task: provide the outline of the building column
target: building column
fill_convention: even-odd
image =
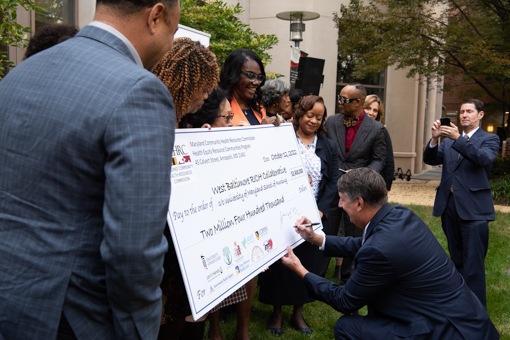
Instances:
[[[418,91],[418,102],[416,136],[416,156],[415,161],[414,174],[419,174],[423,172],[424,165],[423,162],[423,151],[426,144],[424,143],[425,135],[425,112],[426,108],[427,86],[427,79],[423,76],[420,75],[418,79],[419,80]]]

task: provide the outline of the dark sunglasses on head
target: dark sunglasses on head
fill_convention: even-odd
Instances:
[[[248,79],[252,82],[253,82],[256,80],[260,81],[258,82],[262,82],[265,80],[265,76],[261,74],[262,75],[257,75],[253,73],[240,70],[241,73],[245,74]]]
[[[340,102],[340,103],[345,104],[347,104],[357,100],[361,98],[353,98],[349,99],[339,95],[337,97]]]

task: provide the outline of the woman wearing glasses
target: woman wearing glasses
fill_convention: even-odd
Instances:
[[[265,81],[265,74],[264,67],[260,58],[253,51],[246,49],[237,49],[230,53],[225,62],[221,70],[219,87],[225,90],[230,100],[233,114],[233,126],[244,125],[275,124],[277,127],[279,124],[275,117],[266,117],[266,110],[261,106],[262,95],[260,87],[264,85]]]
[[[233,116],[228,98],[226,94],[223,90],[216,88],[209,95],[208,99],[205,100],[203,106],[194,114],[189,115],[187,118],[190,125],[194,128],[228,127],[232,127],[233,125],[232,120]]]
[[[312,192],[316,200],[324,229],[329,229],[329,207],[335,196],[339,176],[337,147],[334,142],[325,136],[324,124],[327,114],[322,96],[306,96],[296,105],[293,123],[294,128],[305,167],[312,180]],[[282,333],[283,318],[282,313],[282,305],[293,305],[293,311],[290,325],[299,332],[310,335],[312,331],[303,317],[303,305],[315,301],[309,295],[303,281],[289,269],[285,267],[278,260],[267,271],[259,275],[259,283],[260,287],[259,300],[263,303],[273,305],[273,310],[268,323],[268,329],[272,334],[277,336]],[[299,254],[303,264],[308,271],[318,274],[320,270],[322,257],[322,250],[308,242],[304,242],[293,250]]]
[[[390,191],[394,177],[394,159],[392,145],[390,136],[386,128],[384,128],[384,134],[386,146],[386,155],[385,164],[381,174],[385,180],[386,184],[387,190]],[[384,115],[384,108],[382,100],[378,96],[374,95],[370,95],[366,97],[364,105],[364,110],[367,115],[372,118],[380,123]]]

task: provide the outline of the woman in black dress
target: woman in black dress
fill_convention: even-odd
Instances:
[[[337,149],[334,142],[328,139],[325,135],[324,124],[327,114],[322,97],[316,96],[306,96],[297,104],[293,120],[294,128],[305,167],[311,179],[312,191],[315,196],[322,224],[326,230],[329,226],[329,207],[335,195],[339,176]],[[269,268],[266,272],[259,275],[260,292],[259,297],[260,302],[273,305],[273,311],[268,324],[269,331],[275,335],[279,335],[283,324],[282,305],[294,305],[291,320],[291,324],[294,328],[302,333],[311,334],[311,330],[305,321],[302,313],[303,305],[315,301],[308,294],[303,281],[294,272],[283,266],[279,260]],[[293,249],[309,272],[318,274],[321,267],[322,253],[317,246],[305,242]]]

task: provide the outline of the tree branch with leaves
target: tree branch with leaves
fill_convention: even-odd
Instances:
[[[414,77],[417,73],[430,79],[439,78],[447,74],[460,74],[464,80],[472,80],[487,94],[500,103],[510,107],[510,30],[508,25],[510,16],[510,1],[494,0],[373,0],[366,4],[359,0],[352,0],[348,6],[342,5],[339,13],[334,13],[334,20],[339,30],[339,56],[354,55],[357,61],[354,66],[354,75],[359,78],[379,72],[389,66],[395,66],[399,69],[407,69],[407,77]],[[485,83],[485,78],[494,80]]]
[[[226,4],[221,1],[212,1],[208,3],[202,0],[181,0],[181,16],[180,23],[198,30],[211,34],[210,49],[216,56],[220,67],[224,62],[227,56],[234,50],[240,48],[246,48],[255,52],[262,60],[265,66],[271,61],[271,56],[267,51],[279,42],[275,34],[258,34],[250,29],[248,25],[243,23],[237,16],[245,11],[239,4],[231,5]]]
[[[28,34],[32,32],[29,27],[25,27],[16,22],[18,10],[24,10],[29,11],[34,10],[38,11],[41,9],[36,6],[34,2],[27,0],[0,0],[0,13],[1,17],[0,30],[0,44],[6,46],[24,48],[28,45]],[[8,60],[7,52],[1,50],[0,55],[0,79],[4,76],[6,69],[14,67],[14,63]]]

